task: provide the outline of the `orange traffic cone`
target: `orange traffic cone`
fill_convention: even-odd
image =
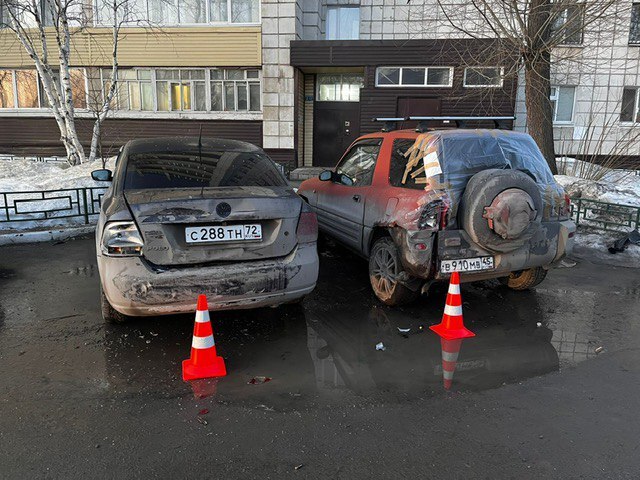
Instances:
[[[196,379],[226,376],[226,368],[222,357],[217,356],[214,338],[208,310],[207,300],[205,295],[199,295],[197,303],[197,307],[190,359],[184,360],[182,366],[183,380],[187,381]]]
[[[441,338],[442,358],[442,366],[443,384],[446,391],[450,390],[453,381],[453,377],[455,370],[459,353],[463,339],[451,340]]]
[[[460,291],[459,276],[458,272],[453,272],[450,279],[450,283],[443,316],[440,324],[428,327],[441,337],[448,340],[452,340],[476,336],[475,334],[463,326],[462,303]]]

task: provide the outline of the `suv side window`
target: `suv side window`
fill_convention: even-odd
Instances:
[[[375,139],[366,139],[359,142],[353,146],[345,156],[336,169],[337,173],[346,175],[354,181],[353,186],[366,186],[371,185],[376,163],[382,142],[382,139],[377,138]]]
[[[415,139],[396,139],[393,143],[390,165],[389,178],[390,185],[397,187],[418,190],[424,190],[425,185],[416,183],[416,178],[424,178],[424,174],[415,178],[415,179],[408,175],[405,183],[402,182],[408,158],[403,155],[415,144]]]

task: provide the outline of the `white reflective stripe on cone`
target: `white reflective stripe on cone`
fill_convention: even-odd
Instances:
[[[198,310],[196,311],[195,322],[198,323],[205,323],[210,321],[209,311],[202,311]]]
[[[451,294],[457,294],[459,295],[461,291],[460,290],[460,285],[458,284],[450,284],[449,286],[448,293]]]
[[[442,351],[442,360],[449,362],[453,362],[457,361],[458,356],[458,352],[450,352]]]
[[[462,306],[457,306],[445,305],[444,314],[451,316],[461,316],[462,314]]]
[[[213,347],[215,344],[213,335],[210,335],[206,337],[200,337],[194,336],[192,342],[192,348],[199,349],[205,349]]]
[[[451,371],[443,370],[443,378],[447,380],[451,380],[453,379],[454,371]]]

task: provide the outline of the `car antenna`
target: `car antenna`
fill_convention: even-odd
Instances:
[[[202,124],[201,122],[199,130],[198,145],[198,158],[201,169],[203,168],[202,161]],[[201,192],[201,197],[203,197],[204,187],[204,180],[202,185]]]

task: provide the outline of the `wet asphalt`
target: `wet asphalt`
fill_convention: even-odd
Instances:
[[[300,306],[212,314],[218,352],[225,358],[229,376],[218,380],[184,383],[179,364],[189,355],[193,315],[140,319],[123,326],[104,325],[99,315],[98,278],[91,238],[58,243],[0,247],[0,478],[545,478],[638,478],[640,474],[640,356],[640,269],[609,265],[583,251],[572,268],[556,268],[534,292],[511,292],[494,281],[462,286],[465,322],[477,335],[462,342],[450,391],[443,384],[440,339],[427,328],[440,321],[447,287],[441,285],[410,307],[391,309],[378,303],[369,289],[366,262],[333,245],[322,247],[319,287]]]

